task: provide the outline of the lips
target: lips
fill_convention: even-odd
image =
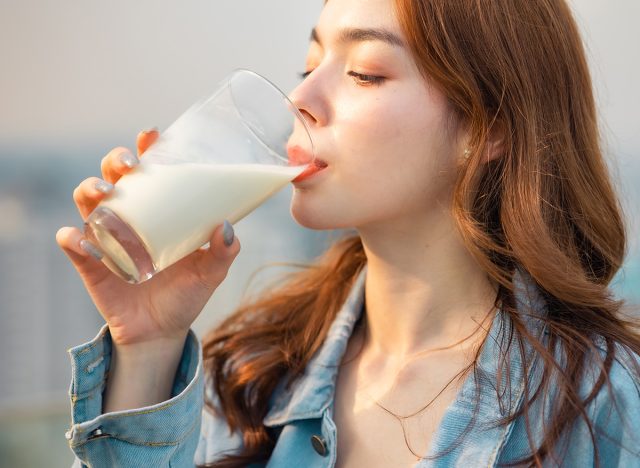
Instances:
[[[316,159],[313,164],[309,164],[303,171],[303,172],[296,177],[292,182],[299,182],[303,180],[307,179],[327,167],[327,164],[323,161]]]
[[[306,179],[310,177],[328,166],[326,162],[318,158],[314,159],[310,152],[299,146],[292,146],[287,148],[290,166],[294,166],[307,165],[303,172],[296,177],[292,182],[298,182]],[[313,159],[313,164],[308,164],[312,161]]]

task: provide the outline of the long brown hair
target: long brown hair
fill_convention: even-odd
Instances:
[[[514,324],[515,339],[505,345],[519,350],[525,365],[530,358],[522,351],[524,342],[533,348],[544,372],[539,388],[528,388],[521,408],[501,423],[526,415],[536,399],[554,395],[549,420],[538,446],[526,419],[531,454],[515,464],[541,467],[544,460],[555,457],[561,437],[579,417],[588,424],[598,463],[594,428],[586,415],[586,406],[608,381],[608,374],[619,345],[640,355],[640,339],[633,323],[622,316],[622,303],[614,299],[608,285],[624,260],[625,231],[621,212],[601,150],[591,81],[581,37],[565,0],[396,0],[397,16],[420,71],[448,97],[457,121],[469,127],[472,153],[458,176],[452,210],[465,245],[499,287],[501,308]],[[208,410],[223,412],[231,429],[243,433],[244,447],[242,453],[224,459],[210,466],[241,466],[269,458],[275,443],[263,424],[273,390],[281,379],[298,377],[322,343],[330,325],[366,259],[360,239],[355,235],[335,243],[317,263],[289,277],[281,287],[242,307],[206,337],[204,347],[208,378],[219,398],[219,408],[207,401]],[[513,277],[517,268],[527,272],[545,300],[547,340],[545,344],[527,330],[515,305]],[[483,160],[490,136],[497,131],[503,136],[503,154],[493,161]],[[587,371],[595,367],[600,373],[587,397],[579,394],[579,386]],[[566,358],[560,363],[552,350],[558,350]]]

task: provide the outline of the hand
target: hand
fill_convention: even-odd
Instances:
[[[196,251],[143,283],[136,285],[129,284],[114,274],[100,261],[92,255],[81,230],[71,227],[63,227],[56,233],[56,240],[78,272],[90,296],[108,325],[113,342],[119,345],[136,345],[146,343],[158,343],[170,340],[184,340],[189,328],[215,290],[226,276],[229,268],[240,250],[239,241],[235,238],[228,248],[223,243],[222,226],[218,226],[210,238],[210,248]],[[84,180],[74,191],[73,198],[84,221],[95,207],[117,187],[111,186],[123,175],[128,173],[139,161],[127,148],[117,147],[108,153],[102,160],[101,169],[104,180],[93,177]],[[141,158],[144,152],[159,136],[156,130],[139,133],[137,140],[137,152]]]

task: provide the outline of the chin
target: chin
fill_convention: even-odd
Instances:
[[[291,209],[291,215],[295,222],[299,225],[306,228],[314,230],[329,230],[335,228],[333,224],[325,220],[319,216],[315,216],[308,212],[300,213]]]
[[[309,229],[318,230],[326,230],[341,229],[347,227],[343,220],[341,220],[339,214],[334,211],[328,213],[325,207],[313,208],[308,205],[297,202],[295,197],[291,201],[290,213],[295,222],[301,226]]]

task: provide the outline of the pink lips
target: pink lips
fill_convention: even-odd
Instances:
[[[302,165],[306,164],[307,166],[300,175],[299,174],[292,182],[298,182],[307,179],[328,166],[326,162],[317,158],[314,159],[310,152],[299,146],[292,146],[287,148],[287,151],[290,165]],[[309,164],[309,163],[313,158],[313,164]]]

